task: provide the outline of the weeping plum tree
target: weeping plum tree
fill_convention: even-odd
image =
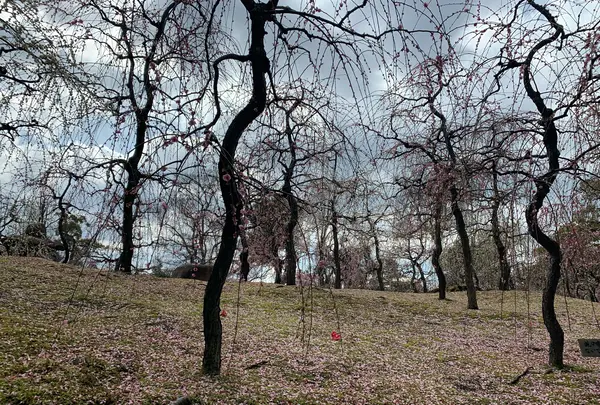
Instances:
[[[118,46],[115,50],[116,56],[121,57],[127,61],[127,72],[124,85],[126,90],[124,94],[110,97],[116,105],[116,114],[121,118],[120,106],[125,102],[129,102],[134,119],[134,146],[133,151],[127,159],[114,162],[122,165],[127,175],[127,179],[123,192],[123,214],[121,228],[122,247],[120,256],[116,263],[115,270],[127,273],[132,273],[132,261],[134,253],[134,223],[136,216],[135,210],[143,176],[140,170],[140,164],[146,147],[148,132],[149,117],[154,105],[156,93],[156,86],[151,75],[152,68],[160,63],[157,55],[169,18],[180,2],[172,2],[164,10],[158,20],[152,21],[146,13],[131,11],[113,6],[114,15],[108,14],[106,10],[107,5],[99,1],[87,3],[86,7],[94,9],[102,20],[111,27],[116,27],[120,34],[118,38],[113,38]],[[147,24],[155,28],[154,34],[147,38],[151,45],[143,59],[138,59],[138,50],[134,41],[135,25],[130,23],[143,15],[148,18]],[[142,97],[137,95],[141,89]]]
[[[369,208],[368,199],[366,199],[366,219],[368,226],[368,232],[369,236],[373,238],[374,251],[375,257],[375,263],[374,267],[375,273],[377,280],[377,286],[378,290],[383,291],[385,290],[385,285],[383,275],[383,261],[381,249],[381,243],[379,235],[379,231],[377,227],[378,221],[382,219],[384,215],[380,215],[373,219],[373,216]]]
[[[219,251],[211,277],[207,284],[203,307],[205,347],[203,369],[206,374],[220,374],[222,327],[219,314],[221,292],[230,268],[237,245],[243,202],[236,184],[239,177],[236,173],[235,163],[238,144],[245,130],[260,116],[267,104],[267,91],[271,88],[276,99],[278,75],[290,75],[289,69],[272,69],[280,63],[288,66],[299,63],[307,65],[313,71],[313,80],[324,83],[328,87],[335,86],[333,78],[343,73],[347,81],[351,97],[358,100],[358,93],[367,82],[366,73],[361,67],[365,52],[383,51],[383,38],[401,32],[408,32],[400,24],[401,12],[383,16],[388,19],[381,21],[379,33],[367,26],[368,31],[359,31],[354,28],[354,16],[374,13],[377,6],[366,0],[355,5],[345,4],[337,5],[325,13],[312,2],[307,3],[305,10],[296,10],[288,6],[279,6],[276,0],[264,3],[254,0],[240,0],[250,23],[250,36],[247,54],[226,54],[215,60],[213,67],[215,73],[213,81],[217,114],[211,125],[217,124],[220,114],[218,91],[219,81],[219,65],[226,61],[236,61],[250,64],[251,84],[251,97],[243,108],[234,116],[227,129],[221,145],[219,164],[219,177],[221,192],[226,214]],[[274,54],[269,59],[265,45],[265,34],[274,28]],[[320,44],[317,48],[310,49],[304,46],[307,39]],[[270,88],[266,82],[267,76],[272,80]],[[330,70],[326,76],[323,71],[328,65]],[[286,81],[294,81],[289,76]]]
[[[468,301],[467,305],[468,309],[478,309],[474,279],[475,271],[473,265],[472,253],[468,231],[460,204],[460,192],[455,178],[458,161],[453,143],[453,139],[455,132],[450,129],[446,115],[436,106],[435,99],[443,90],[443,63],[440,57],[434,64],[437,71],[437,81],[440,85],[439,88],[429,94],[427,101],[428,106],[431,113],[439,122],[439,127],[438,131],[447,150],[449,167],[442,168],[442,175],[448,178],[446,182],[451,196],[450,204],[452,213],[455,219],[456,229],[461,243]]]
[[[213,165],[206,167],[198,167],[196,175],[186,178],[180,175],[177,189],[172,192],[169,201],[169,209],[168,213],[156,212],[159,216],[158,220],[162,221],[163,239],[163,248],[171,252],[176,262],[181,263],[193,263],[208,264],[212,263],[218,247],[218,239],[222,228],[218,184],[213,173],[201,173]]]
[[[245,208],[250,225],[247,230],[249,250],[249,256],[252,263],[261,266],[267,266],[274,269],[274,282],[280,285],[283,281],[284,261],[280,257],[280,250],[285,244],[286,222],[285,217],[281,214],[286,212],[287,204],[284,197],[274,192],[271,192],[266,194],[262,193],[253,201],[246,201]]]
[[[257,3],[252,0],[241,0],[248,13],[251,25],[250,30],[250,47],[247,55],[236,55],[230,54],[222,56],[214,63],[215,73],[215,102],[219,105],[217,86],[218,82],[219,63],[228,60],[233,60],[250,63],[252,74],[252,96],[244,108],[238,112],[229,125],[223,139],[218,168],[220,188],[225,210],[225,221],[221,237],[221,243],[211,276],[207,284],[204,299],[203,315],[205,346],[203,358],[203,373],[211,375],[220,374],[221,364],[222,325],[220,318],[220,299],[223,287],[232,263],[237,244],[239,226],[241,219],[242,201],[236,185],[236,173],[234,165],[237,147],[243,132],[265,109],[267,93],[266,76],[269,72],[269,63],[264,44],[266,22],[272,18],[269,13],[276,4],[267,4]]]
[[[440,147],[436,143],[429,141],[423,133],[411,133],[412,128],[403,128],[401,132],[396,126],[396,122],[404,121],[406,110],[401,110],[393,103],[391,107],[395,110],[388,119],[389,131],[376,131],[377,137],[393,142],[391,159],[395,162],[403,162],[398,166],[400,172],[393,181],[408,195],[406,199],[412,202],[408,204],[409,210],[410,222],[422,217],[421,207],[427,207],[429,211],[429,221],[424,221],[416,227],[420,228],[430,226],[432,242],[431,253],[431,263],[438,281],[438,296],[440,300],[446,299],[447,280],[440,261],[443,249],[443,235],[444,209],[447,197],[448,177],[441,164]]]
[[[465,159],[457,153],[457,146],[469,131],[472,125],[465,124],[460,112],[466,110],[466,106],[457,106],[447,99],[446,95],[464,73],[459,59],[454,53],[447,56],[441,54],[443,46],[439,44],[436,55],[421,54],[420,60],[402,82],[397,85],[403,91],[389,90],[390,107],[392,111],[388,127],[381,131],[380,136],[396,142],[393,148],[396,158],[412,154],[426,157],[433,166],[432,184],[436,185],[436,200],[447,194],[461,246],[468,302],[467,309],[478,309],[473,261],[469,235],[461,204],[468,187],[466,181],[468,169]],[[438,265],[433,265],[434,269],[439,269],[437,259],[440,244],[435,243],[434,258]],[[409,184],[422,184],[423,179],[409,179]],[[440,30],[437,37],[447,38],[448,33]],[[410,91],[404,90],[404,86],[411,86]],[[424,176],[422,169],[417,175]],[[411,128],[407,122],[414,123]],[[408,141],[410,133],[414,135]]]
[[[267,265],[275,269],[275,283],[282,283],[284,279],[287,285],[292,285],[297,282],[297,229],[302,220],[300,214],[302,209],[307,210],[307,193],[311,186],[317,183],[315,176],[316,168],[325,158],[334,153],[331,142],[335,140],[335,135],[324,136],[324,127],[327,133],[335,134],[339,133],[330,122],[336,113],[331,107],[332,95],[325,95],[319,88],[311,89],[301,80],[279,86],[277,97],[269,102],[263,118],[252,131],[258,136],[243,138],[243,154],[238,160],[239,165],[250,168],[246,171],[257,175],[246,175],[246,182],[250,184],[259,184],[257,204],[245,211],[250,219],[250,235],[252,263]],[[285,250],[285,259],[280,259],[280,249]],[[251,196],[246,205],[253,200]]]
[[[554,304],[557,287],[560,278],[562,254],[559,243],[544,233],[539,224],[538,214],[558,174],[559,168],[558,132],[555,122],[554,112],[546,103],[532,83],[532,75],[531,66],[534,58],[539,51],[565,35],[563,28],[556,21],[546,8],[532,1],[527,2],[545,17],[554,29],[554,33],[536,43],[527,55],[523,64],[523,84],[528,97],[532,100],[541,116],[539,123],[543,133],[543,142],[548,158],[548,171],[540,176],[534,179],[536,189],[526,212],[526,217],[529,233],[548,253],[550,258],[546,278],[542,301],[542,311],[544,322],[550,336],[549,363],[554,366],[563,367],[564,333],[560,324],[557,319]]]
[[[195,115],[201,107],[200,101],[207,92],[206,60],[212,57],[211,41],[218,38],[218,30],[213,27],[217,23],[207,21],[208,14],[200,2],[167,1],[162,4],[143,2],[121,5],[111,0],[94,0],[87,2],[72,2],[60,0],[56,3],[56,18],[64,23],[71,37],[85,39],[83,49],[96,55],[91,62],[84,60],[81,64],[96,73],[97,80],[85,83],[102,105],[102,115],[94,118],[107,127],[113,127],[109,142],[115,153],[101,164],[90,159],[89,165],[107,170],[105,193],[114,187],[111,205],[121,204],[122,219],[114,228],[121,238],[120,253],[114,269],[127,273],[132,273],[134,255],[144,236],[135,230],[137,220],[146,214],[147,205],[144,200],[144,185],[150,182],[165,183],[167,166],[175,161],[173,150],[192,150],[195,142],[189,135],[197,126]],[[90,142],[105,143],[106,131],[91,135]],[[153,244],[151,235],[146,235],[149,239],[142,243]],[[202,34],[211,29],[210,38]]]
[[[550,337],[548,364],[558,368],[564,367],[564,332],[557,318],[554,304],[561,273],[562,253],[560,244],[541,228],[540,217],[544,210],[544,202],[549,200],[552,187],[561,171],[565,172],[574,171],[589,153],[597,147],[596,142],[587,147],[589,140],[585,135],[588,124],[578,125],[578,131],[573,133],[575,141],[572,148],[576,154],[569,150],[569,165],[561,168],[561,154],[559,147],[561,130],[558,126],[561,120],[566,120],[564,132],[574,122],[583,123],[580,116],[586,116],[584,110],[597,103],[597,97],[590,96],[596,92],[600,76],[597,72],[599,57],[598,50],[598,37],[591,34],[597,31],[600,22],[587,23],[580,18],[574,18],[575,24],[569,29],[559,23],[557,16],[552,13],[550,8],[533,0],[528,0],[515,5],[513,19],[504,27],[514,29],[506,31],[506,45],[502,48],[500,69],[495,78],[519,68],[519,78],[527,97],[535,108],[537,129],[528,129],[533,136],[541,138],[541,147],[535,137],[526,155],[547,161],[547,170],[531,175],[535,186],[525,213],[529,235],[547,252],[549,258],[542,298],[542,313],[545,325]],[[512,36],[524,34],[521,29],[515,30],[517,16],[535,13],[538,25],[537,34],[531,41],[531,46],[515,50],[512,45],[516,39]],[[561,73],[547,74],[548,68],[561,62]],[[586,11],[585,6],[574,10],[560,9],[567,15],[573,12],[583,15]],[[557,98],[553,85],[562,88]],[[502,86],[497,78],[496,84],[498,89]],[[542,153],[536,154],[536,148],[540,148]],[[546,84],[541,80],[554,81]]]

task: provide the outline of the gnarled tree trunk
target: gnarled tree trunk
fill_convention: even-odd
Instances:
[[[431,261],[438,280],[438,285],[439,289],[438,298],[442,300],[446,299],[446,291],[447,285],[446,278],[440,263],[440,258],[443,250],[441,225],[442,209],[442,204],[436,201],[435,205],[433,219],[434,217],[434,230],[433,234],[434,244]]]
[[[465,280],[467,291],[468,309],[478,309],[478,306],[476,296],[476,288],[474,280],[474,272],[472,256],[469,239],[463,215],[458,203],[458,190],[453,184],[450,189],[451,195],[451,207],[453,215],[455,219],[457,232],[460,238],[463,256],[463,261],[465,273]]]
[[[236,174],[234,168],[236,150],[241,136],[248,126],[264,111],[266,104],[266,82],[265,77],[269,69],[269,61],[264,48],[265,24],[268,17],[267,10],[272,5],[256,3],[252,0],[241,0],[250,16],[251,26],[251,42],[248,55],[226,55],[215,61],[215,91],[218,85],[218,62],[227,59],[250,62],[252,71],[252,96],[245,107],[236,115],[230,124],[223,139],[218,166],[221,192],[225,210],[225,223],[222,231],[220,248],[215,262],[213,271],[206,287],[203,312],[205,346],[202,369],[205,374],[212,375],[220,375],[221,365],[222,326],[220,318],[220,299],[225,281],[234,257],[238,236],[238,228],[241,218],[242,201],[236,186]]]
[[[529,233],[533,239],[546,250],[549,255],[549,263],[546,274],[546,280],[542,297],[542,313],[545,325],[550,337],[549,356],[549,364],[560,369],[564,366],[563,358],[564,348],[564,332],[556,316],[554,304],[557,288],[561,274],[561,265],[562,255],[559,243],[551,238],[543,232],[539,225],[538,214],[558,174],[560,152],[558,148],[558,132],[554,122],[554,111],[546,105],[540,94],[532,85],[531,65],[537,52],[559,39],[564,32],[562,27],[544,6],[539,5],[532,0],[528,0],[529,4],[545,17],[555,30],[551,36],[537,43],[529,53],[523,64],[523,71],[522,78],[525,90],[528,96],[533,102],[541,116],[539,123],[543,131],[543,142],[546,150],[548,161],[548,171],[542,175],[533,179],[536,189],[526,211],[526,219]]]

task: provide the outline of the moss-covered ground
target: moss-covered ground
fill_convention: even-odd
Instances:
[[[228,315],[222,319],[224,326],[223,374],[217,378],[200,375],[203,347],[202,322],[203,283],[190,280],[157,278],[150,276],[125,276],[96,270],[82,269],[32,258],[0,257],[0,404],[166,404],[183,395],[206,404],[600,404],[600,358],[581,358],[577,338],[600,338],[597,319],[600,315],[600,305],[558,296],[557,311],[566,334],[565,370],[548,372],[546,367],[548,339],[541,318],[539,293],[480,291],[478,311],[467,311],[465,292],[450,293],[447,301],[438,301],[436,295],[352,290],[333,291],[306,287],[285,287],[254,283],[226,283],[222,304]],[[515,384],[509,383],[529,367],[529,371]],[[331,331],[341,333],[341,341],[332,340]]]

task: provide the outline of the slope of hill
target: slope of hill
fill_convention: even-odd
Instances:
[[[576,339],[600,337],[596,315],[600,318],[600,305],[559,297],[556,308],[566,333],[566,361],[571,367],[561,371],[545,372],[548,340],[541,319],[539,294],[487,292],[479,293],[480,311],[467,311],[465,293],[450,293],[447,301],[439,302],[434,295],[351,290],[336,291],[268,285],[227,283],[222,305],[227,312],[224,322],[223,375],[216,379],[199,374],[203,348],[202,317],[203,283],[180,279],[163,279],[147,276],[130,277],[93,270],[85,270],[33,258],[0,257],[0,404],[165,404],[185,395],[209,404],[600,404],[600,358],[581,358]],[[333,330],[341,335],[341,340],[332,340]],[[527,374],[513,381],[528,368]]]

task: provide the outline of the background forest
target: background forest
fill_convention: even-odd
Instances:
[[[215,264],[204,298],[204,373],[219,374],[221,366],[221,292],[228,277],[307,286],[423,292],[435,291],[442,300],[448,290],[466,289],[468,309],[478,309],[477,291],[493,289],[541,290],[543,322],[550,336],[549,364],[563,367],[564,334],[554,309],[555,293],[596,302],[600,297],[600,192],[599,167],[600,3],[593,1],[549,0],[468,1],[316,0],[87,0],[0,0],[0,239],[4,254],[48,257],[58,261],[120,272],[168,275],[171,268],[183,263]]]

